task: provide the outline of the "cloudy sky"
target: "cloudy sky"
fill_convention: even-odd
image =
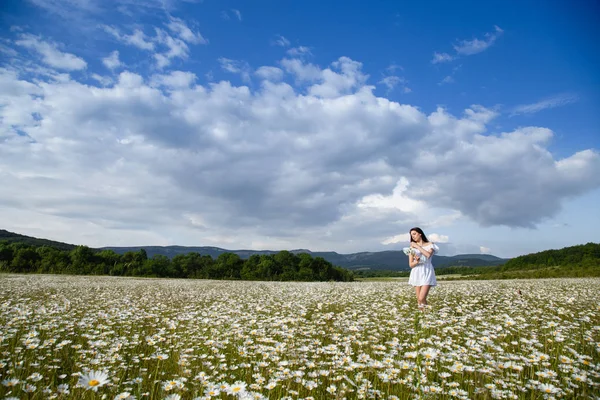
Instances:
[[[144,0],[30,0],[5,4],[0,11],[0,229],[88,246],[181,245],[216,246],[231,249],[292,249],[329,250],[344,253],[401,249],[406,243],[410,227],[419,226],[441,246],[443,254],[488,253],[505,257],[600,240],[600,53],[597,40],[600,35],[594,6],[567,7],[567,2],[461,2],[422,2],[312,1],[281,2]]]

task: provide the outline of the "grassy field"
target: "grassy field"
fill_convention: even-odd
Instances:
[[[409,277],[368,277],[364,278],[356,278],[356,281],[361,282],[403,282],[407,283],[409,279]]]
[[[0,398],[23,399],[285,399],[410,399],[425,398],[448,399],[597,399],[600,394],[600,279],[571,279],[459,282],[443,282],[431,292],[429,308],[423,313],[416,310],[413,289],[402,281],[323,283],[247,282],[24,275],[0,275]]]

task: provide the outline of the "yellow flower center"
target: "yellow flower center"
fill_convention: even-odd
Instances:
[[[100,384],[101,383],[97,380],[93,379],[88,382],[89,386],[95,387],[96,386]]]

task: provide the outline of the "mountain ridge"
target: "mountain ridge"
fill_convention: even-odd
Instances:
[[[376,252],[362,252],[343,254],[332,251],[321,252],[304,249],[287,250],[293,254],[306,253],[314,257],[321,257],[335,265],[352,270],[388,270],[397,271],[410,270],[407,257],[401,250],[387,250]],[[156,255],[164,255],[171,258],[179,254],[186,254],[190,252],[194,252],[215,258],[224,253],[232,253],[246,259],[255,254],[262,255],[275,254],[280,251],[268,250],[252,250],[246,249],[234,250],[221,248],[213,246],[128,246],[122,247],[111,246],[99,248],[99,250],[112,250],[119,254],[123,254],[129,251],[138,251],[143,248],[150,258]],[[434,259],[435,268],[442,268],[452,266],[494,266],[502,264],[510,260],[487,254],[478,255],[474,254],[447,256],[436,255]]]
[[[354,253],[343,254],[332,251],[314,252],[306,249],[287,250],[294,254],[307,253],[314,257],[321,257],[335,265],[352,270],[385,270],[400,271],[409,270],[407,258],[401,250],[387,250],[375,252],[366,251]],[[233,250],[212,246],[191,246],[171,245],[169,246],[106,246],[92,249],[99,251],[106,250],[111,250],[121,254],[131,251],[136,252],[143,248],[150,258],[156,255],[163,255],[171,258],[179,254],[186,254],[192,252],[210,256],[215,259],[223,253],[234,253],[244,260],[255,254],[260,255],[276,254],[280,251],[243,249]],[[450,266],[491,266],[500,265],[510,260],[487,254],[466,254],[450,256],[435,255],[434,264],[436,268],[442,268]],[[0,241],[21,242],[37,246],[50,246],[65,250],[73,250],[77,245],[23,235],[0,229]]]

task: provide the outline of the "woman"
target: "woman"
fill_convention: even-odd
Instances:
[[[405,253],[407,253],[409,258],[409,265],[411,269],[409,284],[415,287],[416,295],[419,309],[423,309],[427,304],[427,296],[431,287],[437,285],[435,273],[431,260],[433,254],[440,250],[434,243],[430,243],[421,228],[415,227],[410,230],[410,248],[405,249]]]

